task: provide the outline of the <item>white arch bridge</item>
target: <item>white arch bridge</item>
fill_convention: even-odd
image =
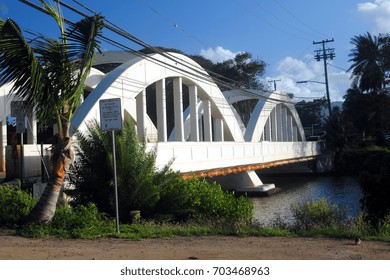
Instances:
[[[300,120],[290,98],[282,92],[270,92],[242,90],[235,90],[222,93],[211,77],[196,63],[186,56],[174,53],[152,54],[141,57],[121,52],[109,52],[98,56],[93,70],[86,83],[86,88],[90,92],[72,119],[72,129],[84,130],[88,122],[94,119],[100,120],[99,99],[121,98],[124,119],[136,122],[138,136],[147,141],[148,150],[157,147],[157,167],[162,166],[173,160],[171,167],[184,175],[193,175],[207,177],[224,178],[223,185],[228,188],[243,187],[255,187],[263,185],[254,170],[288,163],[311,160],[320,154],[320,143],[306,141]],[[258,100],[245,125],[232,105],[249,99]],[[118,66],[106,74],[96,69],[104,69],[107,65]]]

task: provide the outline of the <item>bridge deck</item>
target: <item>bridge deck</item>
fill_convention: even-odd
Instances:
[[[153,144],[151,143],[147,144],[148,151],[156,147],[157,153],[156,165],[158,169],[173,160],[172,169],[178,171],[184,175],[194,174],[198,176],[208,177],[260,169],[278,165],[288,164],[294,162],[311,160],[321,152],[320,142],[270,142],[265,141],[261,142],[162,142]]]

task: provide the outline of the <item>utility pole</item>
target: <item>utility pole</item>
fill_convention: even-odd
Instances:
[[[331,102],[329,92],[328,76],[327,71],[327,60],[328,58],[332,60],[335,57],[334,48],[325,48],[325,44],[327,43],[334,42],[334,38],[330,40],[325,40],[319,41],[317,42],[313,41],[313,44],[322,44],[322,49],[319,49],[314,52],[316,52],[315,57],[317,61],[320,61],[322,58],[324,62],[325,80],[327,98],[328,103],[329,117],[331,116]]]
[[[274,87],[275,92],[277,88],[276,86],[276,82],[281,81],[280,79],[276,80],[270,80],[267,82],[272,83],[273,83]]]

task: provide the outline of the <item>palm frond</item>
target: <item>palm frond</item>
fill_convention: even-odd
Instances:
[[[8,19],[1,25],[0,36],[0,85],[13,82],[12,91],[31,104],[34,104],[34,97],[40,94],[45,87],[49,86],[46,77],[45,72],[34,52],[24,37],[18,25],[12,19]]]

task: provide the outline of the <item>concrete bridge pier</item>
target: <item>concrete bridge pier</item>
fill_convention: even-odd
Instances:
[[[220,184],[224,190],[230,191],[234,191],[235,193],[240,194],[251,196],[267,196],[275,193],[280,191],[280,188],[276,188],[274,184],[264,184],[258,176],[255,171],[248,171],[244,172],[230,174],[214,177],[209,179],[209,181],[214,181]]]

